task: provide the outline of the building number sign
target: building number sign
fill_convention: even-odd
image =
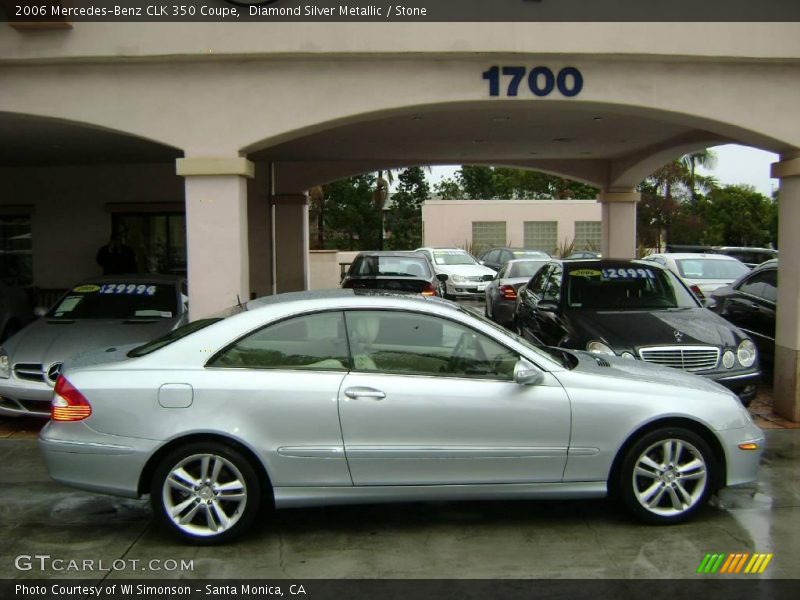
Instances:
[[[579,70],[573,67],[565,67],[555,73],[550,68],[543,66],[534,67],[529,70],[522,66],[493,66],[482,74],[483,79],[489,81],[489,95],[493,97],[500,96],[502,92],[506,97],[515,97],[519,95],[523,80],[527,81],[527,86],[531,93],[538,97],[546,97],[556,90],[565,97],[575,97],[581,92],[583,85],[583,78]]]

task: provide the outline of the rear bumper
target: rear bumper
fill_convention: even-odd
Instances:
[[[494,302],[493,306],[492,315],[495,321],[500,324],[505,325],[511,324],[512,323],[516,306],[516,301],[508,301],[500,299]]]
[[[42,430],[39,437],[39,445],[48,473],[53,480],[69,486],[89,491],[134,498],[139,496],[138,489],[140,476],[147,462],[159,445],[158,441],[133,438],[124,438],[98,433],[82,423],[56,423],[51,421]]]

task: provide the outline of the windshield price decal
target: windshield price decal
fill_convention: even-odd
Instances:
[[[571,276],[586,277],[598,277],[602,276],[602,272],[598,270],[590,269],[581,269],[573,271],[569,273]]]
[[[517,97],[524,79],[527,83],[527,87],[534,96],[543,97],[550,95],[556,88],[561,95],[568,97],[578,96],[583,87],[583,76],[577,68],[571,67],[564,67],[556,73],[546,66],[535,66],[530,71],[524,66],[494,66],[482,73],[483,79],[489,81],[489,95],[493,97],[501,96],[501,78],[507,78],[507,85],[504,91],[507,97]]]
[[[154,296],[157,289],[155,285],[137,284],[109,283],[103,285],[99,290],[99,294],[124,295],[137,295]]]
[[[602,277],[604,280],[625,279],[656,279],[655,273],[649,269],[640,268],[636,269],[632,268],[608,268],[606,269],[602,269]]]

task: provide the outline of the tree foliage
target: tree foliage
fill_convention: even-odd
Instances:
[[[326,230],[326,245],[337,249],[360,250],[373,250],[378,247],[381,233],[381,211],[374,203],[375,178],[373,174],[368,173],[334,182],[325,186],[324,223]]]
[[[398,191],[392,195],[392,205],[386,214],[385,227],[389,236],[386,242],[387,249],[408,250],[416,248],[422,245],[422,204],[430,197],[430,187],[425,177],[424,170],[420,167],[411,167],[402,171],[398,176],[399,182]]]
[[[453,178],[444,179],[435,186],[436,194],[444,199],[573,199],[571,198],[588,199],[597,197],[598,190],[592,186],[536,171],[501,167],[476,166],[464,165],[455,173]]]

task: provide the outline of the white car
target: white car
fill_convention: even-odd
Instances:
[[[715,290],[731,283],[749,271],[748,267],[737,259],[724,255],[697,253],[664,253],[648,255],[643,260],[653,262],[665,267],[684,280],[688,287],[702,300],[706,298]]]
[[[437,274],[446,274],[448,278],[445,285],[445,294],[447,298],[464,298],[483,299],[487,285],[494,278],[496,271],[479,263],[472,255],[460,248],[439,248],[426,247],[415,250],[425,254],[430,260]]]

